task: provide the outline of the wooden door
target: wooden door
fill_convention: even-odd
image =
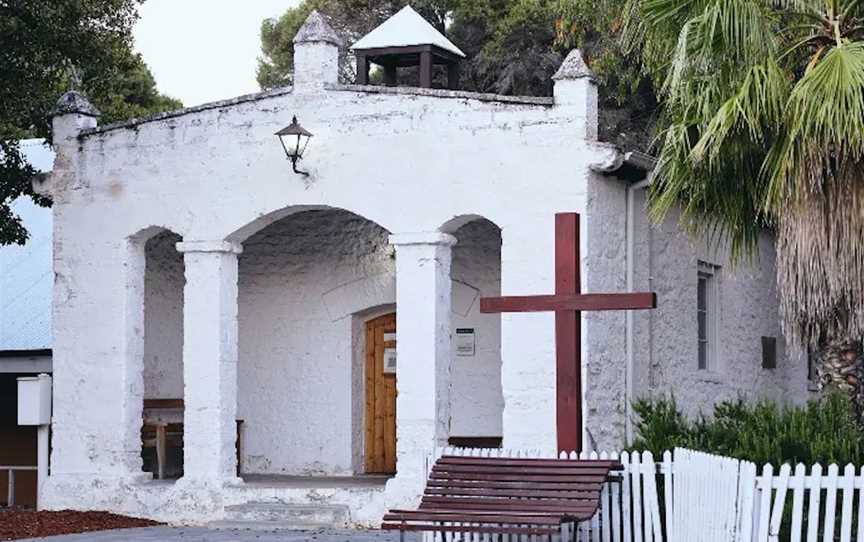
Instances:
[[[367,473],[396,473],[396,377],[392,362],[395,358],[396,338],[396,314],[389,314],[366,322],[366,363],[365,367],[366,389],[366,406],[365,461]],[[384,362],[390,360],[389,364]]]

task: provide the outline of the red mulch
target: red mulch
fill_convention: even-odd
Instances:
[[[106,530],[152,526],[159,523],[149,520],[129,517],[103,512],[83,512],[67,510],[61,511],[0,510],[0,540],[11,540]]]

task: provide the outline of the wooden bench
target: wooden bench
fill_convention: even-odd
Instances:
[[[610,478],[610,471],[622,470],[621,464],[615,461],[444,456],[434,464],[418,510],[392,510],[384,516],[383,529],[399,530],[403,538],[406,531],[491,533],[500,534],[549,535],[560,534],[562,525],[590,520],[598,510],[602,487]]]
[[[142,444],[143,448],[155,448],[156,462],[154,476],[158,479],[165,479],[167,470],[167,447],[183,448],[183,426],[185,405],[183,399],[170,399],[143,399]],[[240,477],[241,471],[242,443],[242,435],[243,419],[236,419],[237,438],[235,443],[237,463],[236,474]]]

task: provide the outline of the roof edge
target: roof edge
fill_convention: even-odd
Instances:
[[[624,151],[615,145],[613,156],[604,162],[592,164],[589,168],[595,172],[603,175],[616,176],[621,176],[629,178],[633,177],[633,172],[640,172],[646,175],[655,169],[658,160],[650,154],[640,151]]]
[[[440,89],[430,89],[418,87],[388,87],[368,85],[342,84],[330,84],[323,87],[327,90],[340,91],[351,91],[369,93],[413,95],[442,98],[473,99],[481,101],[543,106],[554,106],[554,99],[549,97],[515,96]],[[108,124],[84,130],[79,135],[80,139],[122,129],[133,129],[145,124],[166,120],[204,111],[232,106],[287,95],[293,93],[293,87],[281,87],[259,92],[185,108]]]
[[[471,99],[481,101],[542,106],[549,107],[554,105],[554,98],[548,97],[524,96],[515,96],[455,90],[414,87],[390,87],[373,85],[338,84],[324,87],[329,90],[384,94],[425,96],[439,98],[464,99]]]
[[[285,95],[293,93],[293,87],[279,87],[277,88],[218,101],[206,103],[177,110],[159,113],[144,117],[131,119],[84,130],[79,134],[79,138],[121,129],[135,128],[143,124],[165,120],[203,111],[232,106]]]

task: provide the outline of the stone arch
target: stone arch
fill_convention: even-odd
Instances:
[[[445,221],[439,226],[438,230],[444,233],[453,234],[465,225],[475,221],[487,221],[494,225],[500,231],[502,229],[498,223],[493,219],[483,214],[477,213],[466,213],[464,214],[456,215]]]
[[[440,230],[456,237],[457,241],[452,250],[451,277],[453,281],[452,300],[453,307],[451,341],[452,371],[451,412],[451,435],[455,444],[486,446],[492,444],[502,436],[503,395],[501,376],[501,315],[480,314],[479,309],[479,297],[501,295],[501,256],[502,230],[496,223],[478,214],[465,214],[454,217],[441,225]],[[470,289],[473,300],[467,304],[464,299]],[[459,305],[468,307],[463,311],[456,310]],[[466,351],[473,343],[473,353]]]
[[[356,366],[357,316],[395,303],[395,252],[389,244],[389,231],[378,223],[344,209],[320,205],[288,207],[263,216],[231,233],[226,239],[244,244],[238,259],[238,311],[239,333],[238,377],[238,418],[243,419],[241,470],[243,474],[346,475],[359,471],[356,406],[365,404],[357,399],[359,373]],[[292,439],[280,438],[287,434],[295,435]]]
[[[340,211],[347,212],[379,225],[389,231],[393,231],[390,227],[377,217],[368,216],[362,211],[326,204],[299,204],[295,205],[289,205],[265,212],[260,213],[246,223],[239,226],[225,236],[225,240],[232,242],[243,243],[247,239],[268,226],[295,214],[310,211]]]
[[[183,329],[183,291],[185,284],[185,268],[182,255],[176,249],[176,243],[183,240],[181,235],[164,226],[152,225],[141,229],[127,237],[125,314],[127,318],[126,335],[124,339],[126,380],[130,394],[126,403],[127,418],[125,442],[135,465],[131,470],[151,472],[158,477],[160,460],[164,468],[161,474],[165,477],[179,477],[182,473],[182,448],[177,446],[158,457],[155,445],[156,427],[145,422],[163,414],[153,411],[154,401],[172,400],[174,406],[174,416],[182,421],[183,378],[182,361]]]

